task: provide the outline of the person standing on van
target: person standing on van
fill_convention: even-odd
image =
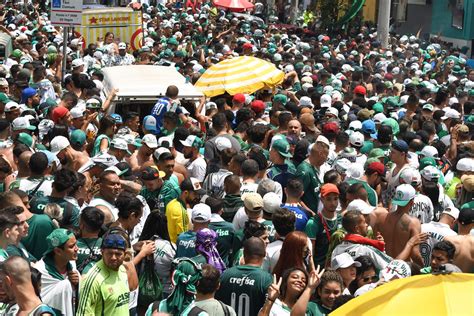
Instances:
[[[156,130],[159,132],[163,124],[163,120],[165,112],[173,112],[177,113],[183,124],[186,124],[187,118],[184,113],[182,108],[178,100],[179,88],[173,85],[169,85],[167,89],[164,97],[158,99],[151,112],[151,114],[156,120]]]

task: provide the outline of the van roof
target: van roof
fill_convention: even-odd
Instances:
[[[178,72],[174,67],[159,66],[151,65],[131,65],[129,66],[120,66],[103,68],[104,80],[103,79],[105,93],[107,94],[113,89],[118,89],[117,98],[132,98],[136,100],[156,99],[161,96],[164,96],[168,86],[173,85],[177,86],[179,90],[179,97],[185,99],[196,99],[200,98],[204,95],[191,84],[186,82],[185,77]]]

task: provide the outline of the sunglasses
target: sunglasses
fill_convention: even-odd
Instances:
[[[127,249],[125,248],[128,248],[124,239],[114,238],[107,238],[105,239],[104,239],[102,247],[104,248]]]
[[[362,279],[363,282],[369,282],[369,281],[373,283],[374,282],[378,281],[379,277],[378,279],[378,276],[374,275],[375,276],[369,276]]]

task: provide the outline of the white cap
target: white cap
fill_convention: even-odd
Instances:
[[[300,106],[308,106],[312,108],[314,107],[313,102],[312,104],[311,98],[307,96],[303,96],[299,101],[300,102]]]
[[[352,266],[359,267],[361,266],[361,262],[355,261],[354,260],[349,253],[344,252],[334,257],[331,261],[331,268],[336,270],[342,268],[347,268]]]
[[[332,101],[336,102],[338,101],[342,101],[342,93],[339,91],[335,90],[334,92],[333,90],[331,97],[332,97]]]
[[[345,174],[347,170],[352,163],[346,158],[340,158],[335,161],[333,165],[336,170],[337,171],[342,174]]]
[[[417,186],[421,184],[421,176],[420,172],[416,169],[412,168],[406,168],[401,172],[400,177],[403,181],[405,184],[409,184],[415,186]]]
[[[425,180],[430,181],[437,182],[440,178],[441,177],[440,170],[433,166],[429,165],[430,166],[426,166],[421,172],[421,175]]]
[[[386,281],[389,281],[393,279],[397,279],[409,277],[411,276],[411,271],[410,267],[406,262],[402,260],[397,259],[392,261],[380,272],[380,276]]]
[[[84,60],[83,62],[82,58],[77,58],[73,60],[71,66],[73,67],[71,68],[76,68],[84,65]]]
[[[459,119],[461,116],[461,114],[457,111],[451,108],[447,108],[445,109],[444,110],[445,114],[440,118],[443,120],[445,120],[449,118],[454,119]]]
[[[438,150],[433,146],[427,145],[428,146],[424,146],[424,147],[418,154],[423,156],[437,159],[439,158]]]
[[[200,147],[200,145],[199,140],[197,143],[196,140],[200,139],[195,135],[189,135],[184,141],[182,140],[180,141],[183,146],[188,147]]]
[[[380,113],[378,113],[374,115],[373,119],[376,124],[380,124],[386,119],[388,118],[384,115],[386,114]]]
[[[222,136],[215,138],[215,145],[219,152],[224,150],[232,148],[232,144],[230,140],[227,138]]]
[[[359,120],[355,120],[351,122],[350,123],[348,127],[349,129],[354,131],[361,130],[362,128],[362,124]]]
[[[400,184],[396,189],[394,197],[392,200],[392,204],[399,206],[405,206],[414,198],[416,194],[415,190],[411,184]]]
[[[474,159],[472,158],[461,158],[457,163],[456,167],[457,171],[467,172],[471,172],[474,171]]]
[[[158,143],[159,147],[173,148],[173,138],[168,136],[163,136],[158,139]],[[167,144],[164,143],[167,142]]]
[[[211,218],[211,208],[207,205],[203,203],[199,203],[194,206],[192,210],[192,214],[191,216],[192,222],[203,223],[209,222]]]
[[[451,97],[449,100],[449,106],[450,106],[456,103],[460,103],[459,102],[458,98],[454,97]]]
[[[168,148],[160,147],[156,149],[153,154],[156,159],[160,159],[158,158],[162,155],[160,154],[167,153],[171,153],[169,149]]]
[[[116,149],[125,151],[129,154],[131,154],[129,150],[128,149],[128,145],[126,140],[122,138],[116,137],[112,140],[111,145],[112,147]]]
[[[12,121],[12,129],[15,131],[24,130],[28,129],[29,130],[36,130],[36,127],[30,124],[30,122],[28,117],[18,117]]]
[[[51,152],[56,155],[57,154],[62,150],[70,146],[70,142],[69,141],[66,137],[62,136],[57,136],[52,139],[50,144]]]
[[[325,107],[329,108],[331,106],[332,102],[332,97],[330,95],[324,94],[323,94],[320,99],[321,107]]]
[[[158,147],[158,143],[155,135],[150,134],[146,134],[142,139],[142,143],[147,145],[149,148],[154,149]]]
[[[279,209],[282,201],[279,195],[273,192],[267,192],[263,197],[263,204],[264,204],[263,208],[265,212],[274,214],[273,213],[278,209]]]
[[[357,131],[350,135],[349,140],[351,145],[357,147],[362,147],[364,143],[364,135],[361,133]]]
[[[327,109],[325,113],[325,115],[326,115],[330,114],[336,116],[334,117],[338,117],[339,113],[339,112],[336,108],[332,107],[331,107]]]
[[[325,136],[319,135],[316,140],[315,142],[317,142],[315,143],[319,142],[326,144],[329,148],[330,147],[330,143],[328,139]]]
[[[360,211],[362,214],[367,215],[372,213],[375,208],[376,207],[374,207],[370,205],[366,202],[361,199],[356,199],[354,200],[348,204],[347,209],[347,211]]]
[[[364,172],[363,165],[354,163],[347,168],[346,173],[346,177],[352,179],[361,179],[364,174]]]
[[[196,73],[198,72],[204,68],[201,64],[195,64],[192,69],[194,70],[192,71]]]
[[[347,64],[344,64],[342,67],[342,71],[345,72],[350,72],[354,71],[354,69],[351,65]]]
[[[4,112],[10,112],[15,110],[20,109],[20,108],[19,104],[13,101],[12,101],[5,103],[5,107]]]
[[[76,106],[70,110],[71,117],[74,119],[79,118],[84,116],[84,109],[81,108]]]
[[[453,206],[454,207],[449,207],[445,208],[442,212],[442,214],[446,214],[451,216],[452,217],[456,220],[458,219],[460,212],[457,208]]]
[[[121,41],[118,45],[118,49],[126,49],[126,43],[122,42]]]

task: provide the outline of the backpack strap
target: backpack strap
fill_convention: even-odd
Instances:
[[[222,301],[218,300],[218,301],[220,304],[224,312],[224,316],[230,316],[230,312],[228,306],[223,303]]]
[[[206,311],[196,306],[195,306],[188,312],[188,316],[199,316],[200,314],[201,313]]]

